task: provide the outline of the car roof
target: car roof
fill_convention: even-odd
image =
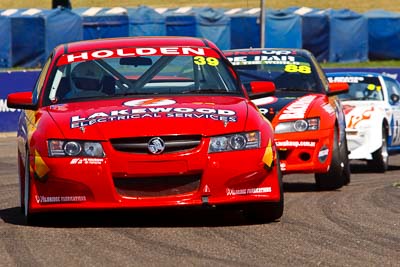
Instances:
[[[74,42],[69,43],[61,45],[55,48],[55,53],[57,56],[62,54],[69,53],[92,50],[107,49],[127,47],[147,47],[170,46],[177,46],[206,47],[210,47],[216,49],[216,45],[204,38],[189,37],[169,36],[148,36],[144,37],[121,37],[117,38],[97,39]]]
[[[352,71],[337,71],[333,72],[326,72],[326,75],[329,76],[362,76],[377,77],[382,76],[389,77],[380,73],[374,72],[370,72]]]
[[[288,51],[292,53],[290,54],[295,54],[305,56],[307,57],[312,55],[312,54],[309,50],[300,48],[247,48],[243,49],[234,49],[224,50],[223,52],[228,54],[232,52],[244,52],[271,51]]]

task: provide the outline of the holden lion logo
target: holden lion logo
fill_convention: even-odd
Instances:
[[[148,143],[148,149],[150,153],[155,154],[159,154],[163,152],[165,148],[165,144],[163,140],[159,137],[155,137],[151,139],[150,140]]]

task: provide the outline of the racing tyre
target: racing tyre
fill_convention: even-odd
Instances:
[[[351,179],[350,161],[348,157],[349,153],[348,148],[347,141],[346,137],[344,137],[344,141],[341,143],[340,150],[341,160],[343,164],[343,168],[342,172],[343,178],[343,183],[344,185],[348,185],[350,183]]]
[[[21,202],[21,210],[23,210],[24,219],[24,223],[27,225],[37,225],[39,222],[39,216],[36,214],[32,214],[30,211],[29,202],[30,204],[30,170],[29,165],[30,167],[29,160],[29,155],[28,150],[26,154],[25,164],[25,168],[24,189],[24,195],[23,202]]]
[[[277,168],[279,185],[280,197],[281,195],[279,202],[274,202],[252,203],[247,205],[243,210],[244,215],[247,220],[253,223],[263,223],[272,222],[277,220],[282,217],[284,208],[284,198],[283,189],[282,174],[280,168],[279,159],[277,159],[278,164]]]
[[[342,161],[340,147],[338,143],[338,130],[335,126],[334,135],[334,140],[332,153],[332,157],[330,167],[327,173],[315,173],[315,179],[316,185],[319,190],[334,190],[342,187],[345,183],[346,178],[345,177],[346,162]],[[348,156],[347,159],[347,168],[348,166]]]
[[[372,154],[372,160],[367,161],[367,164],[369,168],[370,169],[377,172],[383,173],[387,171],[389,162],[389,157],[387,145],[387,135],[386,131],[384,127],[382,127],[382,144],[380,148],[374,152]]]

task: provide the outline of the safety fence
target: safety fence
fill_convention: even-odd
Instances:
[[[346,9],[337,10],[329,9],[317,9],[305,7],[293,7],[278,10],[270,9],[265,10],[265,25],[260,25],[260,8],[245,8],[225,9],[184,7],[176,8],[153,8],[145,6],[123,7],[106,8],[94,7],[70,9],[62,8],[47,10],[33,8],[29,9],[14,9],[0,10],[0,68],[23,67],[40,67],[56,45],[69,42],[92,39],[134,36],[185,36],[204,37],[214,42],[222,49],[261,47],[260,34],[262,26],[265,30],[265,38],[264,47],[303,48],[310,50],[320,62],[359,62],[377,59],[400,59],[400,14],[382,10],[372,10],[362,14]]]

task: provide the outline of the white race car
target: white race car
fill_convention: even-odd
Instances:
[[[328,78],[330,82],[348,82],[350,91],[346,94],[339,95],[344,109],[346,124],[346,134],[348,146],[350,152],[349,159],[366,160],[371,170],[379,172],[385,172],[388,168],[389,154],[400,153],[400,83],[395,79],[379,73],[361,72],[332,72],[327,74]]]

